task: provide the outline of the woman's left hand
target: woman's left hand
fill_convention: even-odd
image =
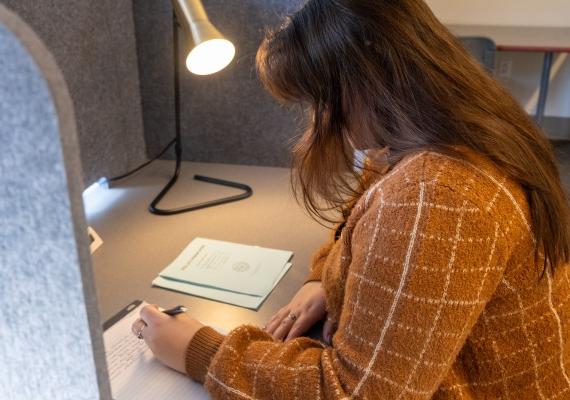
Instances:
[[[199,329],[203,327],[201,323],[186,314],[181,314],[173,317],[161,312],[156,305],[147,305],[141,311],[140,318],[132,324],[132,332],[136,335],[140,334],[159,361],[165,365],[180,372],[185,373],[185,355],[187,347],[189,343]]]

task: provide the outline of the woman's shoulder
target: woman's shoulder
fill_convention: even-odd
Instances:
[[[412,209],[414,205],[422,203],[425,207],[439,211],[456,213],[462,210],[474,214],[479,214],[481,218],[499,221],[505,230],[514,229],[515,225],[530,231],[530,215],[524,191],[520,185],[483,156],[470,151],[452,155],[428,151],[408,155],[399,162],[388,172],[371,185],[363,195],[363,208],[376,207],[380,205]]]
[[[511,202],[524,203],[525,195],[522,187],[498,167],[483,156],[472,151],[458,153],[453,155],[428,151],[423,151],[406,156],[383,175],[379,176],[369,187],[365,194],[371,195],[381,192],[396,196],[403,192],[402,189],[424,186],[446,187],[453,193],[460,193],[472,201],[483,204],[487,200],[495,199],[503,193]]]

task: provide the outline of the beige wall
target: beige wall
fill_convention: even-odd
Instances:
[[[508,25],[563,26],[570,27],[570,0],[426,0],[435,12],[444,22],[451,23],[486,25]]]
[[[457,24],[486,25],[530,26],[561,26],[570,27],[570,0],[426,0],[436,14],[444,23]],[[517,53],[500,53],[498,57],[498,63],[512,63],[512,72],[510,76],[498,77],[512,92],[529,112],[533,112],[536,102],[536,93],[540,77],[543,55],[539,54]],[[570,117],[570,58],[564,55],[558,61],[558,72],[553,78],[546,111],[547,116]]]

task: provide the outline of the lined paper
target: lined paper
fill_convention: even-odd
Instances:
[[[143,302],[114,325],[105,331],[103,336],[105,345],[107,363],[110,377],[113,400],[152,400],[161,399],[178,400],[187,399],[206,400],[211,398],[201,384],[196,383],[188,377],[161,364],[154,356],[144,341],[136,338],[131,331],[131,325],[139,317],[140,309],[147,304]]]

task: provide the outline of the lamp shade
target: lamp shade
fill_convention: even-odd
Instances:
[[[193,37],[194,45],[187,56],[186,65],[190,72],[199,75],[207,75],[215,73],[227,67],[233,59],[235,55],[235,48],[232,42],[226,39],[216,28],[210,21],[204,8],[201,0],[172,0],[173,5],[179,22],[184,30],[185,30]]]

